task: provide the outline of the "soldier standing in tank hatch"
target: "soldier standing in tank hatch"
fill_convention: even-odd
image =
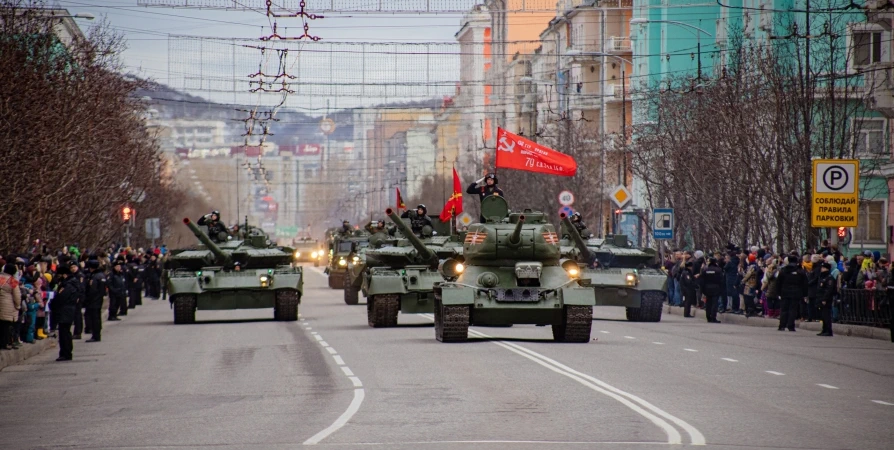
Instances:
[[[209,236],[213,242],[218,243],[222,242],[218,236],[220,232],[227,233],[227,228],[220,219],[220,211],[215,210],[210,213],[202,217],[197,221],[197,225],[202,226],[207,226]]]
[[[401,218],[409,218],[411,223],[411,228],[414,234],[421,237],[424,226],[432,227],[431,219],[427,215],[427,207],[423,204],[419,204],[414,211],[405,211],[401,216]]]
[[[588,231],[586,224],[582,221],[582,217],[579,212],[575,212],[571,215],[570,220],[582,238],[587,239],[592,237],[592,233]]]
[[[504,192],[498,187],[497,188],[498,180],[495,173],[491,173],[472,183],[467,189],[466,193],[472,195],[479,195],[480,199],[482,200],[487,197],[493,195],[504,196]],[[484,182],[485,186],[479,186]]]
[[[349,221],[347,220],[343,220],[342,225],[342,227],[338,229],[338,235],[341,236],[349,236],[353,234],[353,229]]]

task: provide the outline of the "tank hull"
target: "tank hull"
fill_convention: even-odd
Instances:
[[[238,272],[217,272],[213,270],[202,271],[200,276],[192,272],[173,273],[168,281],[168,292],[172,299],[179,295],[189,295],[195,299],[195,309],[200,310],[261,309],[275,307],[277,292],[286,291],[295,291],[300,295],[303,290],[303,274],[300,267],[286,269],[277,269],[271,274],[266,270],[258,270]],[[268,276],[271,281],[267,287],[262,287],[261,276]]]

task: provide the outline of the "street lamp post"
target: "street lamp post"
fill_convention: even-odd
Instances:
[[[672,24],[688,28],[692,30],[697,30],[694,33],[697,39],[697,79],[701,80],[702,65],[701,60],[700,32],[710,37],[714,36],[703,29],[687,23],[678,21],[668,20],[655,20],[644,18],[634,18],[629,21],[630,25],[644,24],[649,23],[665,23]]]

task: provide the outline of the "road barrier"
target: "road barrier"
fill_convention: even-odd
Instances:
[[[894,289],[887,289],[883,291],[863,289],[842,289],[840,297],[840,304],[838,310],[838,323],[861,325],[876,327],[890,328],[892,323],[892,307],[894,296]]]

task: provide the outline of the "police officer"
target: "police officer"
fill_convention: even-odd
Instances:
[[[142,293],[144,282],[144,277],[145,267],[139,257],[135,257],[132,261],[128,273],[128,277],[130,281],[129,304],[129,308],[133,309],[138,305],[142,305]]]
[[[101,330],[102,326],[101,313],[104,297],[107,291],[107,283],[105,275],[100,269],[100,264],[98,260],[88,260],[87,267],[90,272],[87,288],[85,306],[85,317],[92,334],[92,338],[86,342],[101,342]]]
[[[67,361],[72,360],[73,345],[72,326],[75,319],[76,311],[78,307],[79,285],[77,278],[71,276],[69,265],[63,264],[57,267],[56,275],[60,277],[60,281],[57,285],[57,290],[51,304],[52,314],[57,325],[59,344],[59,356],[55,361]]]
[[[218,243],[222,242],[219,237],[219,233],[223,232],[227,233],[227,227],[220,221],[220,212],[216,210],[202,217],[197,221],[197,225],[202,226],[207,226],[208,228],[209,236],[213,242]]]
[[[82,333],[85,327],[83,311],[86,289],[85,290],[86,281],[80,266],[77,260],[73,258],[67,263],[71,274],[68,276],[77,282],[72,284],[77,286],[76,308],[74,315],[74,332],[73,339],[78,340],[82,338]]]
[[[696,303],[697,280],[694,274],[694,263],[691,261],[687,261],[684,266],[683,270],[681,271],[679,280],[681,284],[681,289],[684,300],[684,317],[690,318],[694,317],[691,313],[691,307]]]
[[[148,293],[147,297],[153,300],[157,300],[160,296],[161,284],[161,269],[156,256],[157,255],[151,254],[147,263],[145,274],[146,274],[147,292]]]
[[[423,204],[419,204],[414,211],[405,211],[401,216],[401,218],[409,218],[411,223],[411,228],[414,234],[421,236],[424,227],[427,226],[431,227],[432,225],[431,219],[427,215],[427,207]]]
[[[466,193],[472,195],[479,195],[481,200],[489,196],[494,195],[504,196],[504,192],[498,187],[497,188],[498,180],[495,173],[491,173],[472,183],[467,189]],[[484,183],[486,184],[483,186],[478,186]]]
[[[717,311],[719,298],[723,293],[723,285],[725,281],[723,269],[720,268],[717,258],[710,258],[707,267],[703,268],[699,278],[702,285],[702,292],[707,298],[705,310],[707,323],[721,323],[717,318]]]
[[[778,330],[782,331],[786,329],[793,332],[795,331],[795,320],[798,316],[800,310],[799,305],[801,301],[807,301],[808,291],[808,275],[800,265],[800,258],[796,255],[792,255],[787,258],[787,265],[780,269],[777,279],[778,288],[781,298],[781,307],[780,320]]]
[[[126,278],[122,269],[123,261],[119,260],[115,260],[112,270],[108,277],[109,307],[109,321],[119,321],[118,315],[121,310],[126,313],[127,308],[126,301],[127,297]]]
[[[821,311],[822,331],[816,335],[820,336],[829,337],[833,336],[832,329],[832,305],[834,296],[836,292],[836,280],[832,277],[830,272],[831,268],[830,264],[826,262],[822,262],[820,276],[817,289],[817,300]]]
[[[573,225],[582,238],[586,239],[591,237],[592,233],[588,231],[586,224],[582,221],[582,217],[579,212],[575,212],[571,215],[570,220]]]

